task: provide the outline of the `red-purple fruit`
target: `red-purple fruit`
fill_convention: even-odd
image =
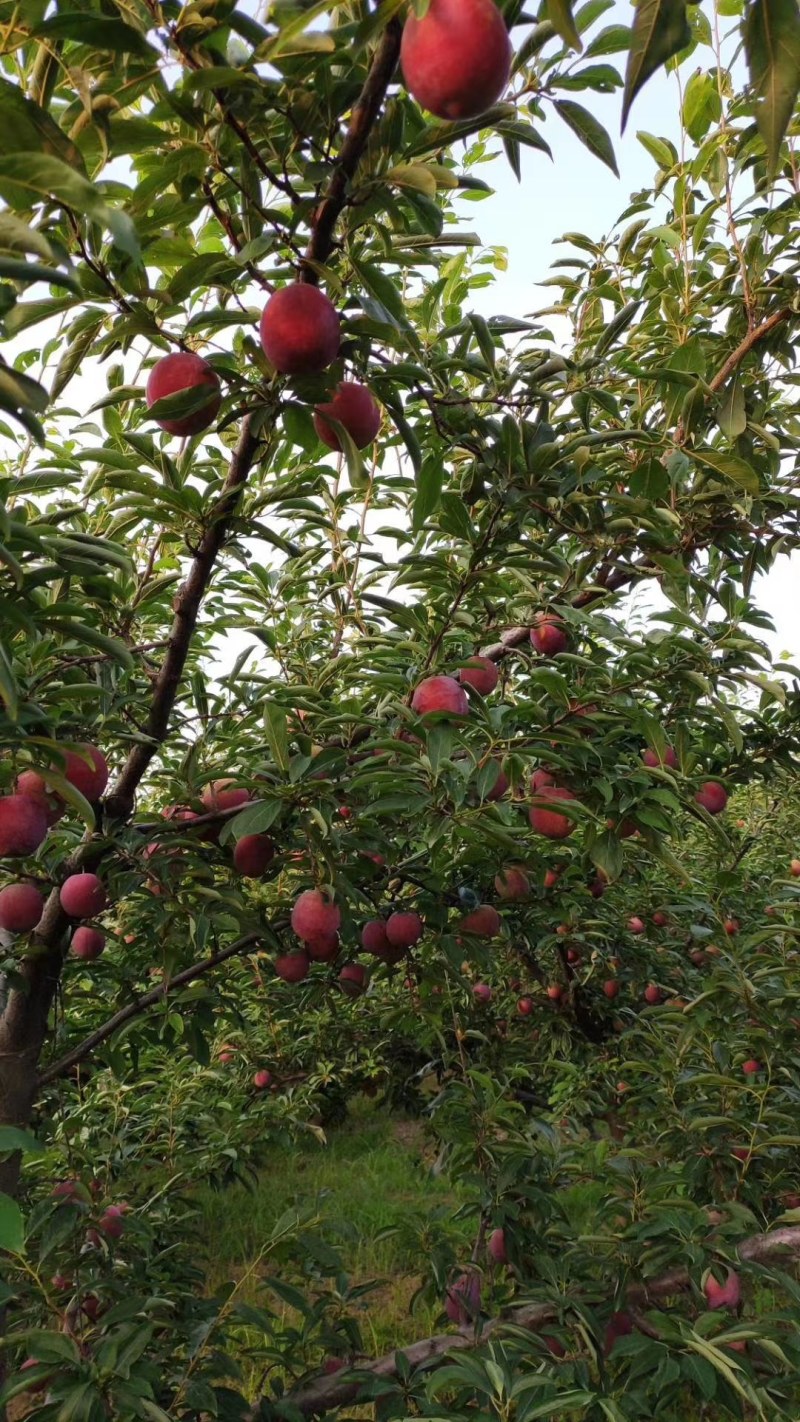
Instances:
[[[459,672],[459,678],[462,685],[469,685],[482,696],[487,696],[496,689],[499,679],[499,674],[496,664],[489,658],[475,654],[461,668]]]
[[[283,981],[294,984],[306,979],[310,969],[310,960],[308,954],[301,950],[279,955],[275,960],[274,965],[276,973]]]
[[[98,1222],[98,1229],[109,1238],[116,1239],[120,1238],[125,1230],[125,1206],[108,1205]]]
[[[481,982],[474,985],[472,989],[472,994],[476,1001],[482,1004],[488,1004],[492,998],[492,990],[489,985]]]
[[[703,783],[695,795],[695,801],[711,815],[716,815],[724,811],[728,800],[728,794],[724,787],[717,781],[710,780]]]
[[[318,890],[308,890],[300,894],[294,905],[291,915],[291,926],[298,937],[307,942],[328,938],[338,933],[341,923],[341,912],[337,905],[322,892]]]
[[[536,790],[536,801],[529,810],[529,820],[534,831],[549,839],[559,840],[569,837],[576,827],[572,819],[559,813],[550,806],[555,802],[564,801],[575,802],[575,797],[572,791],[556,785],[546,785]]]
[[[463,917],[458,926],[457,932],[481,938],[495,938],[501,930],[502,922],[498,913],[492,906],[484,904]]]
[[[344,965],[339,974],[339,983],[345,993],[351,997],[357,997],[363,994],[368,984],[368,970],[361,964],[352,962]]]
[[[46,814],[41,805],[21,794],[13,794],[0,797],[0,858],[22,858],[34,853],[46,838],[48,826]]]
[[[401,48],[401,59],[404,81],[413,98],[424,108],[441,119],[453,121],[479,116],[499,100],[508,82],[511,60],[511,48],[504,19],[493,0],[432,0],[422,20],[409,14],[404,27]]]
[[[506,866],[495,877],[494,883],[496,892],[501,899],[512,901],[526,898],[530,892],[530,882],[526,873],[521,869],[515,866]]]
[[[43,776],[31,769],[22,772],[18,777],[15,784],[15,790],[16,794],[30,799],[42,809],[45,815],[48,826],[52,826],[64,815],[66,808],[64,801],[56,793],[49,790]]]
[[[639,935],[645,932],[646,925],[641,918],[637,916],[632,916],[628,921],[627,925],[630,932],[635,935]]]
[[[109,770],[105,757],[99,748],[89,743],[81,743],[78,751],[69,751],[65,753],[64,778],[91,803],[98,800],[106,788],[109,777]]]
[[[488,1251],[490,1256],[494,1262],[503,1265],[508,1264],[508,1258],[506,1246],[504,1230],[500,1227],[493,1230],[489,1236],[488,1243]]]
[[[253,834],[244,836],[236,842],[233,858],[236,870],[245,877],[259,877],[266,869],[274,857],[275,847],[271,839],[265,834]]]
[[[386,930],[386,923],[381,919],[374,919],[366,922],[361,930],[361,943],[364,950],[373,954],[378,957],[383,957],[391,947]]]
[[[662,996],[661,991],[656,984],[650,982],[645,989],[644,994],[645,1001],[650,1005],[657,1005],[661,1002]]]
[[[437,713],[444,713],[451,715],[466,716],[470,710],[467,696],[461,685],[454,678],[443,675],[436,675],[423,679],[417,686],[411,699],[411,708],[419,716]]]
[[[250,801],[250,792],[246,789],[236,785],[234,779],[226,778],[213,782],[204,788],[201,797],[201,802],[207,813],[215,813],[227,811],[242,806]]]
[[[422,937],[424,930],[422,920],[416,912],[410,911],[399,911],[392,914],[386,922],[386,937],[393,948],[405,950],[415,945]]]
[[[533,999],[529,996],[523,996],[518,1000],[517,1009],[520,1016],[529,1016],[533,1012],[534,1004]]]
[[[70,949],[75,956],[88,961],[94,961],[102,954],[105,944],[105,936],[101,931],[85,926],[79,926],[73,934],[70,943]]]
[[[445,1302],[445,1311],[451,1322],[464,1326],[476,1320],[479,1314],[481,1300],[480,1281],[476,1272],[469,1272],[457,1277],[447,1290]]]
[[[604,1353],[607,1358],[613,1350],[617,1340],[621,1337],[630,1335],[633,1331],[634,1325],[631,1316],[626,1312],[615,1312],[610,1319],[605,1331],[604,1342]]]
[[[260,1069],[255,1072],[253,1078],[253,1085],[258,1090],[265,1090],[270,1087],[272,1080],[271,1072],[265,1069]]]
[[[381,412],[368,387],[355,382],[342,381],[338,385],[332,399],[315,407],[314,427],[321,441],[336,452],[341,451],[341,443],[336,430],[328,421],[333,419],[343,426],[358,449],[363,449],[373,442],[379,431],[381,423]]]
[[[678,766],[678,759],[677,754],[671,746],[666,745],[663,754],[663,758],[660,758],[659,753],[655,750],[651,748],[646,748],[642,753],[642,759],[645,766],[649,768],[655,768],[661,766],[665,766],[671,769],[676,769]]]
[[[28,883],[17,883],[8,885],[0,891],[0,928],[11,933],[22,933],[31,931],[38,923],[41,917],[44,905],[43,897],[35,885]]]
[[[725,1308],[736,1309],[741,1301],[741,1283],[739,1275],[734,1270],[729,1270],[726,1281],[720,1284],[711,1272],[706,1276],[703,1287],[709,1309],[713,1310]]]
[[[314,961],[325,962],[333,962],[338,956],[340,949],[340,942],[338,933],[318,937],[305,943],[305,947],[309,955]]]
[[[269,299],[262,314],[260,328],[262,346],[268,359],[278,372],[288,375],[302,375],[318,373],[326,369],[337,356],[341,341],[340,318],[330,299],[318,288],[306,283],[296,283],[277,290]]]
[[[761,1070],[760,1063],[754,1059],[749,1059],[743,1063],[742,1068],[743,1073],[748,1076],[758,1074]]]
[[[65,913],[72,917],[81,919],[94,917],[107,907],[107,898],[105,888],[98,876],[92,873],[80,873],[67,877],[60,889],[60,903]]]
[[[530,632],[530,640],[535,649],[542,655],[553,656],[562,652],[568,647],[568,638],[563,621],[560,617],[552,613],[542,613],[537,616]]]
[[[148,409],[161,400],[184,391],[197,391],[205,397],[199,408],[180,417],[156,420],[161,428],[170,434],[182,437],[192,436],[206,429],[213,423],[221,404],[220,380],[214,370],[201,356],[188,352],[175,352],[162,358],[151,368],[146,387],[146,402]]]

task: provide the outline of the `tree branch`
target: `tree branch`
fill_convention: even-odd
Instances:
[[[424,1339],[375,1359],[356,1363],[350,1371],[316,1378],[289,1392],[283,1400],[295,1411],[307,1417],[352,1404],[371,1378],[393,1378],[398,1376],[398,1357],[406,1358],[412,1369],[442,1359],[452,1351],[476,1348],[507,1325],[536,1332],[544,1324],[558,1317],[560,1310],[553,1304],[531,1304],[510,1310],[508,1314],[488,1320],[477,1333],[473,1326],[458,1332],[439,1335]],[[738,1257],[744,1261],[768,1263],[787,1253],[794,1257],[800,1256],[800,1227],[786,1227],[747,1239],[738,1246]],[[635,1308],[648,1307],[653,1301],[689,1291],[693,1282],[687,1270],[675,1270],[651,1282],[632,1284],[626,1292],[626,1300]],[[258,1422],[258,1410],[251,1413],[250,1422]],[[357,1370],[361,1378],[353,1377]]]
[[[709,389],[713,392],[719,391],[728,379],[735,371],[753,347],[766,337],[775,328],[790,319],[795,313],[788,307],[775,312],[760,325],[751,330],[729,357],[709,383]]]
[[[57,1078],[86,1058],[99,1045],[126,1023],[139,1015],[177,989],[195,980],[232,957],[252,951],[261,940],[258,934],[250,933],[212,956],[196,963],[126,1005],[60,1059],[46,1067],[39,1075],[38,1084],[43,1085]]]
[[[348,199],[349,188],[378,116],[399,59],[402,25],[396,18],[389,21],[374,54],[364,86],[352,110],[349,126],[326,191],[316,211],[300,275],[302,281],[316,285],[318,281],[317,266],[325,263],[333,250],[335,225]]]

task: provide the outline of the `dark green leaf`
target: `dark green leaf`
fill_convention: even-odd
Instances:
[[[651,75],[691,41],[691,33],[686,14],[686,0],[639,0],[636,10],[626,73],[622,112],[622,129],[624,129],[633,100]]]
[[[615,176],[619,177],[613,146],[606,130],[590,112],[573,100],[560,99],[555,102],[555,107],[560,115],[585,146],[611,169]]]
[[[796,0],[751,0],[744,27],[745,47],[752,85],[758,98],[756,109],[757,122],[766,147],[770,167],[773,171],[777,166],[781,145],[792,115],[800,86],[800,11]]]

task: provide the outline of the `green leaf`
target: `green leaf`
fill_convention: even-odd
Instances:
[[[686,0],[641,0],[636,9],[626,72],[622,111],[622,130],[624,130],[633,100],[651,75],[691,41],[691,32],[686,13]]]
[[[796,0],[751,0],[744,26],[744,41],[751,81],[757,97],[756,116],[760,132],[766,147],[770,169],[774,171],[777,166],[782,142],[792,116],[800,85],[800,11]]]
[[[696,461],[720,476],[736,484],[748,493],[757,494],[759,490],[759,480],[757,472],[743,459],[735,454],[697,449],[692,452]]]
[[[718,122],[721,116],[722,106],[716,76],[698,69],[689,79],[684,92],[683,109],[683,123],[688,133],[695,143],[701,143],[712,123]]]
[[[425,526],[428,519],[436,510],[440,504],[445,472],[443,459],[440,453],[432,452],[424,458],[417,482],[417,488],[413,506],[412,525],[413,532],[420,532]]]
[[[288,727],[286,714],[281,706],[266,701],[263,708],[265,732],[276,764],[283,771],[288,770],[289,764],[288,735]]]
[[[0,1125],[0,1154],[7,1155],[19,1151],[28,1154],[41,1155],[44,1149],[31,1133],[19,1127],[11,1125]]]
[[[26,210],[39,203],[55,201],[107,227],[121,249],[133,257],[138,257],[138,245],[132,223],[127,215],[108,206],[96,187],[74,169],[58,158],[45,154],[17,153],[0,155],[0,195],[12,206]]]
[[[156,57],[156,52],[141,32],[117,18],[105,17],[85,11],[75,12],[60,12],[47,20],[32,32],[36,38],[65,39],[112,53],[129,53],[152,59]]]
[[[592,154],[605,163],[618,178],[619,176],[614,150],[608,132],[590,112],[573,100],[560,99],[555,101],[555,107],[562,118]]]
[[[13,146],[15,153],[41,153],[61,160],[85,176],[85,168],[80,151],[56,123],[48,112],[31,99],[27,98],[20,87],[4,78],[0,78],[0,127],[5,134],[13,134]]]
[[[570,0],[546,0],[546,8],[547,16],[555,31],[569,47],[579,52],[582,50],[582,43],[573,18]]]
[[[19,1254],[23,1252],[25,1238],[23,1217],[20,1208],[16,1201],[6,1194],[0,1194],[0,1249],[13,1254]]]
[[[739,377],[734,376],[728,391],[717,413],[717,419],[720,429],[728,440],[733,441],[745,432],[747,422],[744,393]]]
[[[618,312],[608,324],[597,342],[593,353],[596,358],[605,354],[619,337],[633,321],[641,305],[641,301],[637,300],[629,303]]]

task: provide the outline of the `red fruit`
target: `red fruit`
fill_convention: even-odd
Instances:
[[[739,1275],[734,1270],[729,1270],[726,1281],[720,1284],[711,1272],[707,1275],[703,1284],[703,1288],[709,1309],[714,1310],[724,1308],[736,1309],[741,1301],[741,1283]]]
[[[608,979],[603,984],[603,994],[610,1000],[612,1000],[618,996],[620,990],[619,983],[613,979]]]
[[[761,1070],[761,1065],[756,1059],[749,1059],[743,1063],[742,1070],[745,1075],[757,1075]]]
[[[568,636],[565,630],[563,620],[555,614],[550,613],[538,614],[530,633],[530,640],[535,649],[542,655],[553,656],[563,652],[568,645]]]
[[[728,799],[728,794],[724,787],[717,781],[705,781],[695,795],[695,801],[711,815],[717,815],[725,809]]]
[[[750,1156],[750,1151],[748,1147],[739,1146],[732,1148],[731,1153],[738,1160],[743,1162],[748,1160]]]
[[[537,791],[537,802],[532,805],[529,811],[529,819],[533,830],[547,838],[557,840],[569,837],[576,827],[573,820],[548,807],[551,802],[562,801],[575,802],[575,797],[570,790],[557,786],[545,786]]]
[[[545,788],[555,787],[557,783],[555,776],[552,772],[544,768],[539,768],[532,773],[530,781],[530,786],[531,792],[535,794]]]
[[[494,883],[497,894],[501,899],[513,901],[526,898],[530,893],[530,884],[527,874],[521,869],[514,866],[507,866],[496,875]]]
[[[65,913],[72,917],[82,919],[94,917],[106,908],[108,901],[103,882],[94,873],[80,873],[67,877],[60,889],[60,903]]]
[[[18,794],[13,794],[0,797],[0,858],[22,858],[34,853],[45,839],[48,827],[46,814],[42,807],[28,797]]]
[[[612,1352],[617,1340],[621,1337],[630,1335],[633,1331],[634,1326],[633,1321],[627,1312],[615,1312],[610,1319],[605,1331],[604,1342],[604,1353],[607,1358]]]
[[[105,936],[101,931],[85,926],[79,926],[73,934],[70,943],[71,951],[78,957],[90,961],[95,961],[102,954],[105,944]]]
[[[462,716],[467,715],[469,711],[469,703],[466,693],[454,678],[442,675],[437,675],[423,679],[417,686],[411,699],[411,708],[417,715],[422,716],[439,712]]]
[[[261,1069],[256,1071],[253,1077],[253,1084],[256,1089],[260,1090],[264,1090],[270,1087],[272,1080],[271,1073],[265,1069]]]
[[[29,883],[17,883],[8,885],[0,891],[0,928],[13,933],[22,933],[31,931],[38,923],[41,917],[44,905],[43,897],[36,887]]]
[[[660,928],[666,927],[669,921],[668,916],[662,911],[656,911],[652,916],[652,922],[655,927]]]
[[[161,359],[151,368],[146,387],[146,402],[148,409],[161,400],[182,391],[197,390],[205,396],[202,406],[191,413],[171,419],[161,419],[156,422],[168,433],[181,437],[196,435],[213,424],[221,404],[220,380],[212,367],[198,355],[188,352],[170,353]]]
[[[51,1198],[69,1203],[83,1203],[83,1190],[82,1181],[75,1179],[56,1182],[51,1191]]]
[[[418,19],[412,14],[406,19],[401,43],[401,62],[405,84],[412,96],[420,105],[439,118],[452,121],[475,117],[485,112],[500,98],[508,82],[512,51],[505,23],[493,0],[432,0],[423,19]]]
[[[211,813],[227,811],[242,806],[250,801],[250,792],[242,787],[236,787],[234,779],[224,778],[213,782],[204,788],[201,797],[201,802],[206,812]]]
[[[52,826],[64,815],[66,807],[62,799],[54,792],[49,791],[44,778],[37,772],[33,770],[26,770],[19,775],[16,781],[15,788],[16,794],[26,797],[35,803],[45,814],[48,826]]]
[[[494,803],[503,798],[508,791],[509,787],[509,781],[501,766],[498,770],[498,775],[491,789],[485,797],[488,802]],[[491,759],[497,763],[496,758],[492,757]]]
[[[644,994],[645,1001],[650,1005],[656,1005],[660,1003],[662,995],[660,989],[656,984],[649,983],[645,989]]]
[[[326,1375],[330,1376],[334,1375],[346,1367],[345,1360],[339,1358],[331,1357],[324,1361],[322,1372]]]
[[[566,1355],[566,1349],[562,1343],[556,1338],[551,1335],[542,1335],[542,1340],[551,1355],[557,1358],[564,1358]]]
[[[487,1247],[491,1259],[496,1263],[504,1265],[508,1262],[504,1231],[502,1228],[498,1227],[493,1230],[489,1236]]]
[[[795,877],[800,877],[800,859],[792,858],[790,865],[790,874]]]
[[[335,428],[328,423],[328,419],[335,419],[343,426],[358,449],[363,449],[373,442],[378,433],[381,423],[381,411],[368,388],[356,382],[341,381],[338,385],[331,401],[316,406],[314,416],[314,427],[321,441],[335,451],[341,451],[341,443]]]
[[[666,745],[663,754],[663,759],[659,757],[658,752],[650,748],[645,749],[642,753],[642,759],[645,766],[652,768],[663,766],[673,769],[678,768],[678,759],[677,754],[671,746]]]
[[[121,1206],[109,1205],[98,1221],[98,1229],[109,1238],[116,1239],[121,1237],[125,1230],[125,1221],[124,1217],[125,1211]]]
[[[476,983],[472,989],[472,995],[477,1001],[483,1004],[488,1004],[492,998],[492,989],[488,984],[482,983]]]
[[[318,890],[309,890],[300,894],[294,905],[291,915],[291,925],[297,936],[306,942],[327,939],[338,933],[341,923],[341,912],[337,905],[322,892]]]
[[[568,948],[566,952],[567,962],[573,965],[581,963],[581,954],[576,948]]]
[[[356,962],[352,962],[344,965],[339,975],[339,983],[347,995],[354,998],[363,994],[368,984],[368,972],[364,966]]]
[[[699,967],[703,966],[707,959],[706,953],[700,949],[694,949],[688,954],[694,966]]]
[[[391,947],[386,931],[386,923],[380,919],[375,919],[367,922],[363,927],[361,933],[361,943],[364,950],[382,958]]]
[[[502,922],[496,910],[491,905],[480,905],[478,908],[463,917],[458,926],[458,932],[482,938],[494,938],[499,934]]]
[[[221,1051],[218,1056],[219,1064],[227,1065],[234,1061],[235,1057],[233,1051]]]
[[[734,936],[739,932],[740,926],[739,921],[733,918],[729,918],[724,923],[724,927],[725,933],[729,936]]]
[[[517,1010],[520,1016],[528,1016],[533,1012],[534,1006],[533,999],[529,996],[524,996],[519,999],[517,1005]]]
[[[103,793],[108,783],[109,771],[105,756],[97,747],[89,743],[82,743],[79,747],[79,752],[69,751],[65,753],[64,778],[91,802],[97,801]]]
[[[547,995],[549,999],[555,1002],[559,1002],[563,994],[563,990],[560,984],[552,984],[547,987]]]
[[[424,929],[420,916],[415,912],[394,912],[386,922],[386,935],[390,945],[394,948],[405,950],[415,945],[422,937]]]
[[[549,869],[545,871],[544,880],[544,888],[549,889],[555,887],[559,881],[560,875],[559,870]]]
[[[463,1326],[476,1321],[480,1310],[481,1296],[479,1276],[474,1272],[460,1274],[448,1288],[445,1301],[445,1311],[451,1322]]]
[[[330,299],[316,287],[306,283],[297,283],[277,290],[269,299],[261,317],[260,330],[262,346],[267,357],[278,372],[288,375],[314,374],[325,370],[337,356],[341,341],[340,318]]]
[[[645,924],[641,918],[637,916],[632,916],[628,921],[627,925],[630,932],[636,936],[645,932]]]
[[[53,1275],[51,1279],[51,1286],[58,1291],[64,1291],[71,1290],[73,1286],[73,1280],[68,1276],[59,1272]]]
[[[468,663],[461,667],[459,674],[459,678],[462,685],[470,685],[482,696],[488,696],[496,687],[499,680],[499,673],[496,665],[490,658],[476,655],[470,658]]]
[[[309,955],[314,961],[331,962],[335,960],[340,950],[339,934],[335,934],[321,936],[306,943],[305,947]]]
[[[237,841],[233,856],[234,866],[239,873],[246,877],[259,877],[266,869],[274,857],[275,847],[271,839],[265,834],[250,834]]]
[[[310,960],[308,954],[301,950],[283,954],[276,957],[274,964],[276,973],[283,981],[295,984],[306,978],[310,970]]]

